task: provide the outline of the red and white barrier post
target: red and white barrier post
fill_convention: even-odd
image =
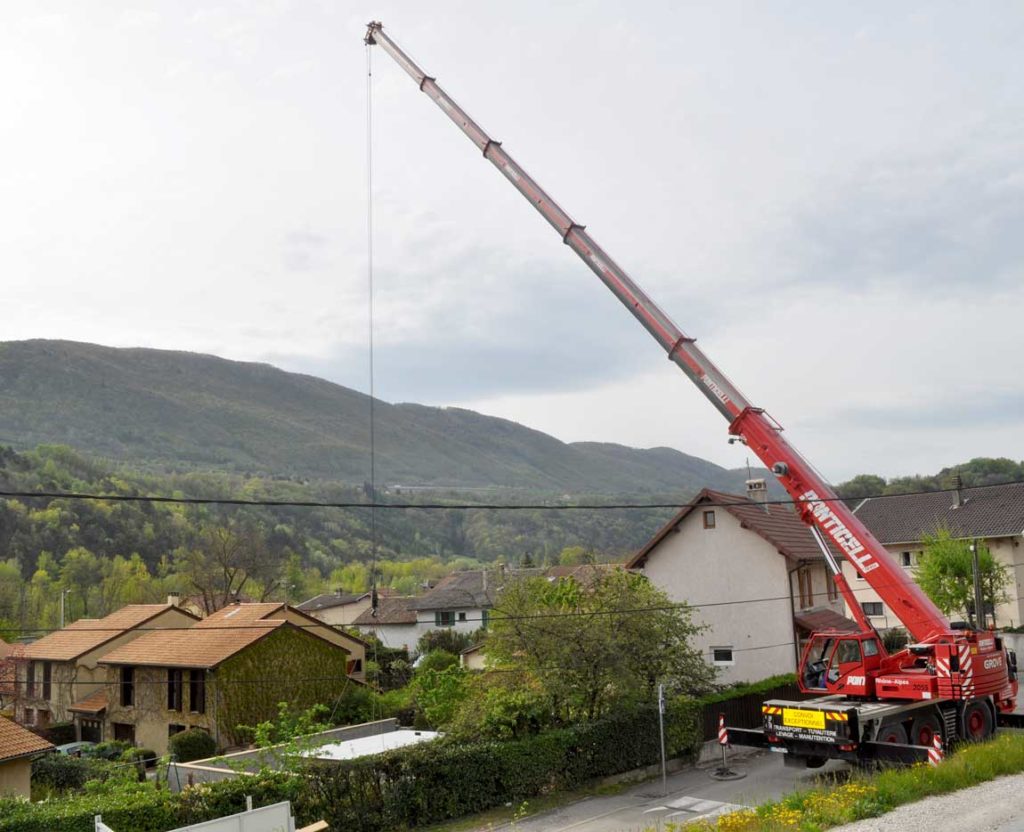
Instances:
[[[728,745],[728,733],[725,724],[725,714],[721,712],[719,716],[718,737],[718,741],[720,745],[724,747]]]
[[[933,737],[933,743],[928,752],[928,761],[930,765],[935,766],[942,762],[944,758],[943,744],[940,733],[936,732]]]

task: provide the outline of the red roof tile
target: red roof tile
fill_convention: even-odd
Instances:
[[[127,631],[140,626],[173,607],[167,604],[141,604],[126,606],[101,619],[81,619],[30,644],[25,651],[25,658],[61,661],[71,661],[118,637]],[[179,608],[179,612],[190,615]]]
[[[0,716],[0,763],[19,758],[53,750],[53,744],[6,718]]]
[[[73,712],[92,714],[99,714],[107,708],[109,703],[108,694],[106,690],[100,689],[88,695],[78,702],[69,706],[69,710]]]

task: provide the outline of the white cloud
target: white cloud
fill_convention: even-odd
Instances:
[[[69,1],[47,3],[45,14],[10,5],[0,10],[0,72],[10,81],[0,145],[6,164],[0,210],[0,249],[4,254],[5,338],[53,337],[205,351],[316,372],[365,388],[366,311],[363,24],[375,16],[602,243],[743,388],[800,436],[810,457],[830,473],[928,471],[980,452],[1024,457],[1024,439],[1012,416],[1024,388],[1015,357],[1021,354],[1021,150],[1019,47],[1024,15],[1015,7],[865,4],[802,17],[748,4],[650,4],[638,25],[634,5],[612,0],[580,7],[527,2],[500,9],[450,0],[428,8],[410,4],[164,3],[99,10]],[[724,424],[541,220],[386,56],[374,58],[378,388],[387,398],[474,405],[568,438],[671,445],[740,465],[743,452],[724,446]],[[957,407],[963,400],[992,403],[1007,416],[997,424],[981,406]]]

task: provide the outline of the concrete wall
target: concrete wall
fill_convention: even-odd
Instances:
[[[249,773],[246,768],[258,769],[263,764],[273,765],[276,747],[261,749],[254,749],[186,763],[171,763],[168,770],[168,781],[172,791],[179,791],[190,784],[216,782]],[[398,722],[395,718],[331,729],[308,738],[313,745],[357,739],[364,737],[393,732],[398,729]]]
[[[0,797],[30,797],[31,775],[31,758],[20,758],[0,764]]]
[[[712,647],[732,647],[733,665],[719,667],[719,682],[755,681],[776,674],[794,671],[796,666],[792,610],[789,597],[788,561],[769,543],[752,531],[742,528],[738,520],[726,510],[717,508],[714,529],[703,529],[703,510],[695,510],[651,552],[642,571],[654,585],[666,592],[672,600],[702,605],[731,602],[721,606],[706,606],[695,610],[695,621],[708,625],[708,630],[693,641],[708,662],[712,663]],[[731,603],[739,599],[752,599],[778,596],[783,599],[744,604]]]

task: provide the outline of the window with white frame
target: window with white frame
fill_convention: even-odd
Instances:
[[[866,616],[881,616],[884,614],[883,607],[883,603],[879,601],[880,602],[862,602],[862,608]]]
[[[723,646],[710,648],[712,664],[716,666],[732,666],[735,664],[734,657],[734,652],[732,646]]]

